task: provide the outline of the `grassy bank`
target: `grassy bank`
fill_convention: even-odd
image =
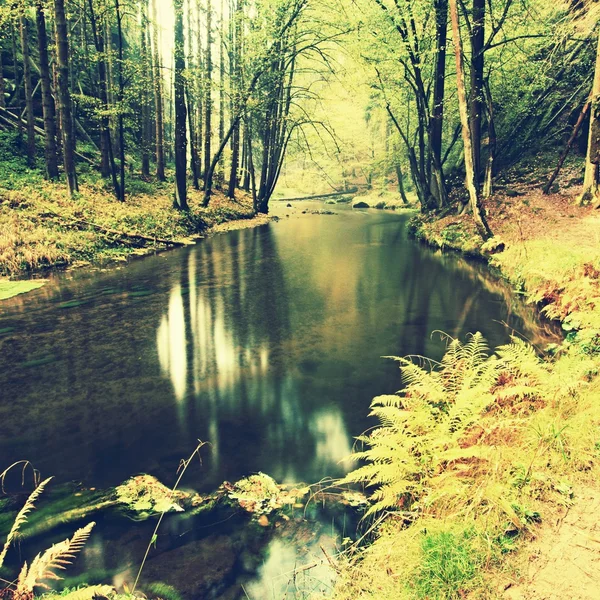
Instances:
[[[230,221],[253,218],[252,199],[247,193],[237,192],[233,201],[216,189],[208,208],[201,207],[202,193],[189,188],[190,211],[183,213],[173,208],[173,183],[148,182],[132,176],[128,179],[127,197],[124,203],[118,202],[111,193],[107,183],[96,171],[80,166],[80,191],[75,198],[69,198],[65,184],[46,182],[41,171],[27,168],[24,157],[16,155],[13,160],[0,163],[0,276],[13,278],[51,268],[61,268],[103,263],[191,242],[199,236]],[[9,150],[4,147],[10,141],[5,133],[0,139],[0,152]]]
[[[593,209],[574,205],[579,189],[544,197],[532,182],[501,190],[488,204],[490,224],[497,238],[483,246],[469,217],[448,216],[440,220],[418,218],[413,227],[417,237],[438,248],[451,249],[485,258],[550,318],[561,320],[567,338],[561,346],[544,349],[544,359],[522,342],[498,350],[487,360],[480,349],[467,351],[454,344],[442,364],[422,369],[401,363],[407,392],[374,401],[372,408],[383,426],[363,440],[367,469],[353,479],[379,484],[382,491],[373,498],[383,508],[364,520],[374,543],[342,555],[342,571],[333,598],[413,599],[484,598],[595,598],[600,585],[597,563],[600,549],[597,520],[600,454],[600,217]]]

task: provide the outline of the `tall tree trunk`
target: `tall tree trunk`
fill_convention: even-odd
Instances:
[[[165,181],[165,162],[164,139],[163,100],[163,81],[159,43],[156,0],[152,0],[153,22],[154,67],[154,78],[155,116],[156,144],[156,176],[159,181]]]
[[[238,90],[241,85],[241,43],[242,33],[241,29],[242,23],[242,1],[238,0],[234,16],[235,25],[230,42],[230,50],[231,56],[230,65],[234,68],[230,75],[230,87],[232,99],[232,114],[236,114],[239,110],[238,101]],[[228,195],[231,199],[235,197],[235,190],[238,184],[239,153],[240,151],[240,125],[238,122],[232,134],[232,151],[231,166],[228,187]]]
[[[483,189],[483,198],[486,199],[492,196],[493,192],[494,163],[496,155],[497,138],[496,135],[493,104],[489,82],[486,82],[484,88],[486,104],[488,127],[488,162],[487,160]]]
[[[436,43],[437,49],[434,79],[433,106],[430,121],[430,145],[433,175],[431,183],[432,192],[438,202],[438,208],[446,204],[446,187],[443,179],[442,164],[442,147],[445,83],[446,50],[447,42],[448,0],[435,0],[434,6],[436,21]]]
[[[462,44],[460,36],[459,17],[457,7],[457,0],[449,0],[452,25],[452,34],[454,45],[456,68],[457,91],[464,147],[464,155],[466,175],[466,186],[469,194],[470,204],[478,231],[484,240],[492,236],[481,205],[474,169],[471,136],[469,122],[463,63]]]
[[[201,21],[201,7],[200,0],[196,0],[197,26],[197,58],[196,63],[197,67],[196,74],[196,139],[195,147],[197,152],[198,170],[199,176],[202,177],[202,153],[204,136],[203,127],[203,102],[204,92],[203,69],[203,45]]]
[[[60,115],[62,128],[64,168],[67,181],[68,191],[71,196],[78,191],[78,187],[74,156],[74,134],[72,123],[71,97],[69,87],[68,75],[69,71],[69,50],[66,18],[65,13],[64,0],[54,0],[55,28],[55,36],[57,49],[58,83],[58,108]]]
[[[149,155],[150,141],[150,102],[147,88],[146,81],[152,81],[152,77],[148,75],[150,72],[150,62],[148,52],[148,27],[147,8],[148,0],[141,0],[140,48],[143,67],[143,77],[145,78],[141,98],[141,135],[142,165],[141,169],[142,177],[148,179],[150,176],[150,159]]]
[[[188,210],[187,197],[187,179],[186,175],[187,159],[187,143],[186,126],[187,112],[185,98],[185,82],[184,78],[185,64],[185,51],[183,17],[183,0],[174,0],[175,19],[174,34],[174,81],[175,137],[174,153],[175,157],[175,206],[181,210]]]
[[[19,18],[20,30],[21,46],[23,62],[23,74],[25,95],[27,119],[27,149],[28,163],[31,168],[35,167],[36,144],[35,139],[35,116],[33,112],[33,93],[31,75],[29,48],[29,37],[27,17],[23,14]]]
[[[99,94],[102,110],[100,121],[101,123],[101,165],[102,175],[105,177],[111,176],[115,196],[118,200],[121,196],[117,174],[111,137],[110,120],[108,116],[109,102],[108,90],[107,69],[105,54],[105,42],[102,27],[98,27],[94,9],[93,0],[88,0],[90,21],[97,55],[99,82]]]
[[[2,54],[0,47],[0,108],[6,108],[5,93],[5,84],[3,67]]]
[[[40,73],[43,117],[45,137],[45,156],[46,172],[48,179],[53,180],[59,178],[57,149],[56,142],[56,115],[54,101],[51,90],[49,60],[48,53],[48,43],[43,1],[38,0],[36,4],[36,20],[38,43],[38,48],[40,61]]]
[[[212,171],[210,174],[211,182],[207,181],[208,175],[211,170],[212,155],[211,148],[211,131],[212,125],[211,121],[212,115],[212,4],[211,0],[207,0],[207,15],[206,19],[207,37],[206,59],[205,82],[204,100],[205,108],[204,127],[205,131],[204,148],[204,190],[207,191],[212,187]]]
[[[481,162],[481,140],[482,118],[484,103],[484,71],[485,17],[485,0],[473,0],[472,7],[471,52],[471,86],[469,102],[469,119],[471,134],[473,158],[473,165],[475,176],[475,182],[478,192],[480,188]]]
[[[600,33],[598,39],[594,79],[591,98],[590,125],[585,167],[583,190],[578,202],[582,204],[597,196],[599,192],[600,179],[599,175],[600,153]]]
[[[125,148],[124,125],[124,85],[123,68],[124,64],[123,43],[122,20],[122,15],[119,0],[115,0],[115,8],[117,21],[118,43],[118,56],[119,60],[118,71],[118,88],[119,92],[118,101],[118,128],[119,150],[119,158],[120,162],[119,169],[119,189],[120,193],[119,200],[124,202],[125,198]]]
[[[192,181],[194,189],[199,190],[199,165],[194,122],[195,111],[194,104],[194,88],[192,74],[194,72],[193,65],[193,49],[192,22],[191,17],[192,13],[191,4],[191,0],[187,0],[187,70],[189,74],[185,81],[185,89],[187,100],[188,121],[190,150],[190,167],[192,174]]]
[[[19,74],[19,66],[17,51],[17,43],[14,23],[11,27],[12,57],[13,61],[14,81],[15,91],[13,99],[13,103],[17,107],[18,127],[18,139],[19,145],[22,143],[23,127],[22,119],[20,117],[22,110],[20,103],[21,99],[21,88]]]
[[[220,41],[219,64],[219,141],[223,140],[225,129],[225,51],[226,47],[225,32],[224,5],[224,1],[221,0],[220,29]]]

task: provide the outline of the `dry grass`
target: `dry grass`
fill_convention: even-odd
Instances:
[[[125,203],[119,203],[100,185],[82,185],[77,199],[69,199],[64,184],[43,184],[17,190],[0,189],[0,274],[15,275],[28,271],[37,271],[44,268],[103,262],[107,260],[122,259],[143,246],[147,249],[165,246],[152,242],[144,244],[126,237],[103,232],[91,227],[89,223],[120,232],[178,241],[185,241],[206,231],[214,226],[231,220],[252,218],[251,200],[247,194],[238,193],[235,201],[227,199],[221,192],[216,191],[208,208],[201,207],[201,192],[190,190],[190,213],[182,213],[174,209],[170,186],[157,187],[156,193],[131,195]]]

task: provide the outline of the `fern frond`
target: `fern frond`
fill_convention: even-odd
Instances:
[[[29,496],[25,504],[18,513],[12,526],[0,555],[0,567],[2,567],[3,563],[9,547],[16,537],[22,525],[27,521],[28,513],[35,508],[34,503],[43,492],[45,487],[52,478],[50,477],[40,483]]]
[[[53,571],[65,569],[67,565],[71,564],[75,557],[82,549],[90,535],[95,523],[93,521],[84,527],[76,531],[72,538],[59,543],[52,546],[42,554],[38,554],[32,562],[29,568],[25,564],[17,582],[17,592],[26,593],[32,593],[35,586],[45,588],[49,588],[42,580],[47,579],[58,580],[63,579]]]

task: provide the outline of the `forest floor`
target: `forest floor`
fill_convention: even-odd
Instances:
[[[493,467],[475,476],[472,497],[462,497],[463,509],[448,511],[449,499],[435,499],[409,528],[403,520],[387,519],[374,543],[344,560],[334,599],[367,598],[381,600],[404,598],[488,598],[540,600],[591,600],[600,597],[600,526],[598,522],[600,492],[600,210],[577,204],[582,187],[575,184],[578,173],[566,169],[559,180],[560,191],[545,196],[540,189],[544,178],[507,173],[492,198],[486,202],[489,224],[496,237],[484,245],[470,216],[416,217],[413,227],[415,235],[429,245],[483,258],[548,318],[560,322],[566,336],[562,345],[537,349],[545,354],[543,370],[551,376],[503,401],[480,417],[474,427],[480,437],[475,445],[494,455]],[[473,501],[483,494],[488,498],[477,510]],[[457,491],[464,480],[456,479]],[[443,476],[452,481],[452,472]]]
[[[124,203],[118,202],[101,184],[87,183],[80,184],[80,193],[73,199],[69,198],[64,184],[51,184],[40,180],[37,185],[25,185],[16,189],[7,189],[0,184],[0,276],[17,277],[54,268],[77,267],[127,260],[127,256],[151,253],[165,248],[191,243],[209,233],[244,226],[255,226],[267,222],[267,216],[255,217],[252,208],[252,198],[244,192],[236,192],[236,199],[230,199],[216,189],[207,208],[201,206],[202,192],[190,189],[189,196],[190,212],[184,213],[173,208],[172,185],[164,184],[147,185],[142,192],[129,195]]]

